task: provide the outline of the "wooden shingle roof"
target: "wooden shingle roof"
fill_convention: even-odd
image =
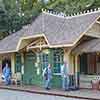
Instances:
[[[0,42],[0,53],[12,52],[16,52],[16,48],[19,40],[20,38],[20,36],[21,38],[23,34],[23,30],[21,30],[13,34],[8,36],[2,40]]]
[[[42,14],[42,15],[44,18],[44,33],[48,39],[49,43],[53,45],[62,44],[60,45],[67,44],[73,44],[79,37],[83,32],[87,30],[87,29],[96,19],[100,14],[100,12],[98,13],[93,13],[81,16],[74,17],[64,18],[57,17],[47,14]]]
[[[19,31],[7,37],[0,41],[0,50],[1,54],[3,52],[17,51],[16,48],[21,37],[33,36],[34,35],[41,34],[41,33],[45,35],[50,45],[57,45],[72,44],[79,38],[81,34],[85,32],[90,25],[94,23],[96,19],[100,16],[100,11],[96,11],[94,12],[85,14],[71,17],[62,17],[55,15],[44,12],[39,15],[30,25],[27,25],[27,28],[23,28]]]
[[[100,39],[95,39],[91,40],[82,44],[81,44],[72,51],[74,53],[79,53],[77,54],[85,53],[96,52],[100,52]]]

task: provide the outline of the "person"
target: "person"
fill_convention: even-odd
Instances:
[[[44,67],[43,73],[44,85],[45,89],[49,90],[51,88],[51,84],[52,74],[51,65],[49,63],[48,65],[45,69]]]
[[[3,69],[3,76],[2,74],[5,84],[7,85],[11,84],[11,71],[9,65],[8,67],[8,63],[6,63],[5,67]]]
[[[65,62],[61,65],[61,70],[62,82],[62,89],[66,91],[70,90],[69,89],[69,74],[68,76],[69,72],[68,64],[69,63]]]

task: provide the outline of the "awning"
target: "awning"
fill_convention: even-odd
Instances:
[[[96,52],[100,52],[100,39],[95,39],[82,43],[74,48],[72,52],[75,53],[79,54],[82,53]]]

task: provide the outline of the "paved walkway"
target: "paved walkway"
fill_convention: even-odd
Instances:
[[[76,98],[80,99],[78,98],[83,99],[98,100],[100,100],[100,91],[94,90],[81,89],[76,91],[67,91],[69,92],[65,91],[67,92],[61,90],[53,89],[52,89],[48,91],[42,88],[34,86],[8,86],[0,85],[0,89],[4,89],[15,90],[27,92],[39,94],[52,95],[66,97]]]
[[[81,100],[76,98],[63,97],[51,95],[35,94],[34,93],[22,92],[18,91],[6,90],[7,89],[3,90],[5,89],[0,89],[0,100]],[[83,100],[85,99],[80,99]]]

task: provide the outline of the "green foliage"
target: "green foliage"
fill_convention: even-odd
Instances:
[[[34,17],[39,16],[37,15],[41,12],[40,11],[42,8],[43,3],[42,3],[37,0],[0,0],[0,33],[4,32],[3,33],[4,35],[2,36],[2,34],[0,34],[1,37],[6,37],[5,36],[17,31],[22,28],[22,26],[27,24],[31,22],[32,21]],[[1,39],[3,38],[0,38],[0,40]]]
[[[70,14],[82,11],[94,8],[100,7],[100,0],[49,0],[49,2],[47,8],[52,8],[52,9],[57,11],[67,13],[65,14]]]
[[[96,8],[100,7],[100,0],[0,0],[0,33],[3,33],[1,34],[0,35],[0,39],[1,39],[7,35],[11,34],[12,33],[17,31],[22,28],[22,26],[32,22],[33,19],[40,13],[42,8],[51,9],[55,10],[53,11],[63,12],[67,14],[75,13],[78,12],[94,8]]]

